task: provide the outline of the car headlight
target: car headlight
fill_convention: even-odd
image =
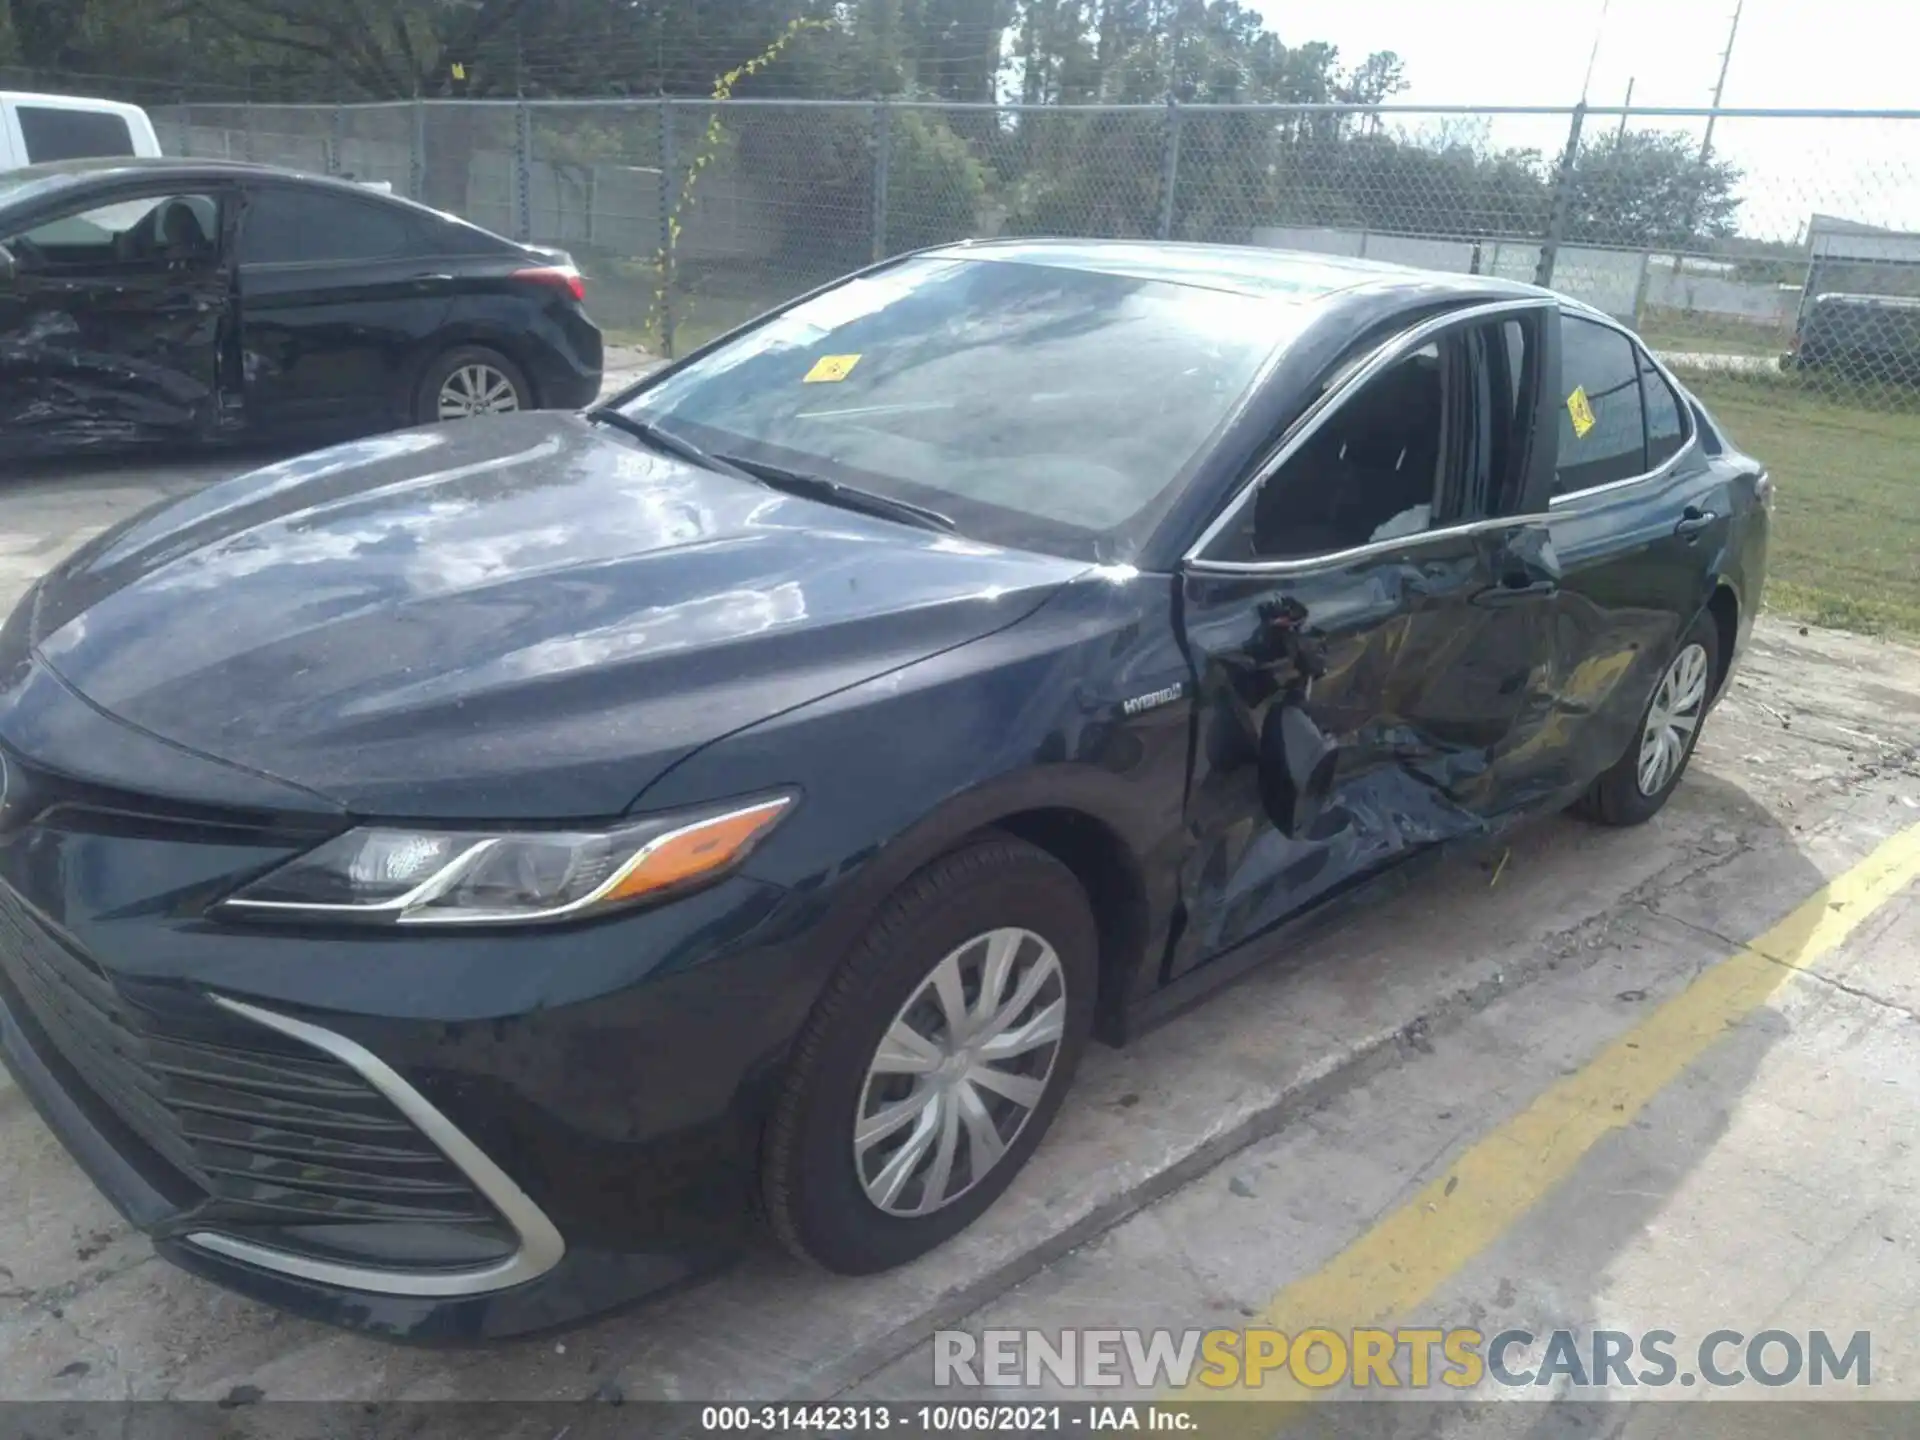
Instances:
[[[780,795],[723,808],[679,812],[600,830],[562,831],[504,830],[488,831],[368,827],[348,831],[242,887],[215,910],[251,919],[330,919],[406,925],[505,924],[573,919],[677,895],[732,871],[790,810],[794,796]]]

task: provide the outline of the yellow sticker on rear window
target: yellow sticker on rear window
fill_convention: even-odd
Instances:
[[[836,383],[844,380],[862,357],[857,354],[827,355],[820,357],[803,377],[803,383]]]
[[[1566,403],[1575,437],[1582,438],[1594,428],[1596,421],[1589,401],[1583,387],[1576,387],[1568,397]]]

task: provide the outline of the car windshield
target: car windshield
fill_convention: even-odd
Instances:
[[[1272,352],[1296,330],[1302,311],[1285,301],[1047,264],[926,255],[842,284],[735,337],[635,396],[624,409],[714,453],[795,470],[917,504],[951,518],[962,534],[992,543],[1098,560],[1130,559]]]

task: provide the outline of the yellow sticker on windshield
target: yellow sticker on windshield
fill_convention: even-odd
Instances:
[[[1594,428],[1596,420],[1583,387],[1576,387],[1568,397],[1566,403],[1574,433],[1576,438],[1582,438]]]
[[[844,380],[862,357],[857,354],[827,355],[820,357],[803,377],[803,383],[836,383]]]

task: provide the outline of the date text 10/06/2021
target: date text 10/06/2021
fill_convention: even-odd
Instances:
[[[1088,1433],[1163,1432],[1205,1437],[1203,1418],[1208,1407],[1152,1402],[1047,1404],[1043,1405],[886,1403],[718,1405],[702,1407],[699,1427],[705,1433],[807,1433],[827,1435],[895,1431],[908,1435],[947,1433],[969,1435],[1039,1433]]]

